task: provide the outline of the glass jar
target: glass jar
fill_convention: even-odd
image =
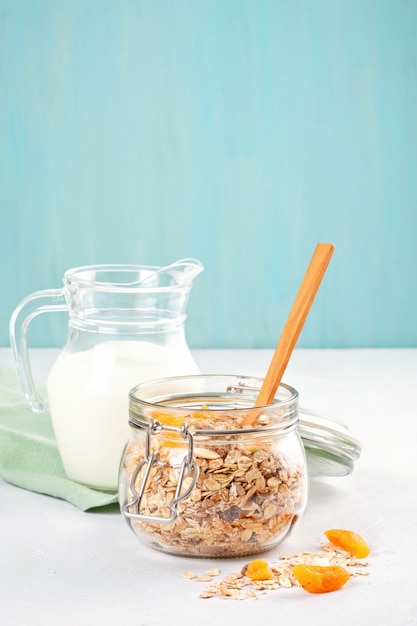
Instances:
[[[253,408],[263,379],[240,376],[203,375],[166,378],[140,384],[131,390],[129,418],[131,436],[125,452],[121,468],[119,488],[121,510],[131,529],[144,544],[171,554],[198,557],[239,557],[269,550],[283,541],[302,517],[306,506],[308,493],[308,474],[305,452],[298,430],[298,392],[291,387],[281,384],[272,403],[268,406]],[[249,414],[253,415],[254,427],[242,427],[243,419]]]

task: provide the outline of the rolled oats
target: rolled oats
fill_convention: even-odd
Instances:
[[[188,427],[200,432],[223,432],[212,439],[205,434],[194,440],[193,460],[198,470],[198,477],[187,497],[176,505],[177,517],[171,523],[159,523],[132,517],[129,522],[135,532],[154,547],[176,554],[207,557],[242,556],[264,551],[275,545],[287,535],[305,507],[307,492],[307,473],[301,447],[300,455],[288,452],[281,437],[276,439],[265,433],[253,441],[249,435],[240,435],[236,416],[216,415],[211,418],[207,416],[187,419]],[[170,507],[176,495],[181,463],[188,450],[188,443],[179,439],[169,440],[161,433],[152,437],[152,450],[159,460],[152,467],[142,496],[139,514],[149,517],[169,518],[172,512]],[[137,436],[130,442],[125,457],[123,470],[129,485],[138,464],[145,456],[145,436]],[[186,470],[179,496],[187,493],[196,477],[191,470]],[[144,466],[139,473],[134,486],[136,493],[140,492],[145,470]],[[128,486],[127,502],[132,502],[134,494]]]
[[[283,459],[277,454],[264,452],[261,459],[269,459],[266,465],[259,464],[254,455],[242,455],[241,444],[218,446],[215,452],[219,461],[214,468],[205,462],[208,454],[201,453],[201,446],[195,461],[200,470],[197,483],[186,500],[178,505],[178,517],[173,523],[163,525],[155,523],[132,520],[137,530],[143,531],[175,552],[203,556],[229,556],[249,554],[264,550],[279,536],[286,534],[296,520],[304,494],[304,477],[297,466],[285,470],[285,484],[280,476]],[[170,503],[174,496],[177,472],[171,465],[171,448],[162,445],[159,450],[161,462],[157,467],[152,480],[148,481],[141,505],[141,513],[148,515],[168,516]],[[180,493],[185,493],[192,481],[192,476],[186,476]],[[136,447],[128,458],[139,457],[144,451]],[[230,458],[235,456],[239,459],[237,464],[231,463]],[[239,470],[238,466],[247,468]],[[255,453],[259,457],[259,450]]]

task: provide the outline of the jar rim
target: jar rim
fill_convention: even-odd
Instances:
[[[192,429],[196,435],[214,435],[260,433],[269,433],[273,431],[289,431],[298,424],[298,392],[288,384],[281,383],[271,404],[255,407],[254,402],[264,380],[259,377],[224,374],[202,374],[196,375],[166,377],[147,381],[134,386],[129,393],[129,424],[134,427],[148,426],[150,420],[140,409],[163,411],[186,418],[186,414],[193,410],[204,416],[212,416],[217,412],[224,415],[228,414],[233,416],[266,414],[272,418],[271,423],[267,425],[257,425],[250,427],[240,427],[224,429]],[[199,406],[190,406],[192,401],[197,403],[204,399],[203,405],[209,400],[214,403],[206,408]],[[153,397],[141,397],[137,395],[154,389]],[[198,382],[206,382],[206,387],[198,389]],[[225,403],[221,406],[215,406],[216,399]],[[226,385],[226,389],[221,389],[220,382]],[[164,387],[172,392],[163,393]],[[273,413],[279,410],[280,416]],[[238,406],[240,399],[242,406]],[[234,406],[229,405],[234,401]],[[156,390],[160,391],[156,396]]]

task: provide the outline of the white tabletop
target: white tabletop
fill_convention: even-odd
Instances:
[[[294,353],[284,380],[299,390],[301,406],[341,419],[363,444],[363,451],[351,476],[311,480],[309,506],[302,522],[283,546],[263,556],[273,563],[282,552],[320,549],[324,530],[335,527],[352,529],[364,535],[371,547],[368,577],[354,577],[338,592],[313,596],[300,589],[282,589],[245,601],[198,598],[205,584],[184,578],[181,574],[186,569],[202,574],[215,564],[225,574],[238,571],[248,559],[211,561],[168,556],[140,546],[116,507],[105,512],[83,513],[67,502],[23,490],[0,480],[0,623],[10,626],[87,625],[206,625],[233,623],[243,626],[264,625],[308,625],[402,626],[417,624],[417,472],[415,460],[415,442],[417,437],[417,350],[299,350]],[[207,351],[193,352],[203,373],[264,374],[273,351]],[[56,355],[56,350],[32,350],[34,375],[42,380]],[[10,351],[0,349],[0,364],[11,364]]]

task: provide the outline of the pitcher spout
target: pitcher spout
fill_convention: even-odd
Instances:
[[[169,265],[160,267],[149,272],[138,280],[130,284],[136,287],[147,288],[156,286],[160,287],[169,286],[185,286],[191,284],[195,277],[203,271],[204,267],[202,263],[198,260],[193,258],[183,258]]]
[[[186,284],[191,282],[204,270],[204,266],[199,260],[192,258],[186,258],[178,261],[167,267],[167,270],[172,271],[178,272],[178,284]]]

